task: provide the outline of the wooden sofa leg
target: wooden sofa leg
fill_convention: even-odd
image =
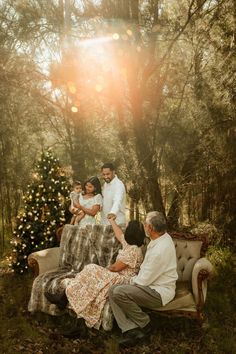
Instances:
[[[33,258],[29,257],[28,260],[28,264],[31,269],[32,269],[33,275],[35,277],[37,277],[39,274],[39,265],[37,261],[38,260],[36,260]]]
[[[198,312],[197,315],[197,322],[199,326],[202,330],[204,330],[208,328],[209,328],[209,324],[207,315],[206,314],[202,312]]]

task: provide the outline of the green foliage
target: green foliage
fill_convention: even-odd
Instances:
[[[108,159],[117,162],[119,172],[125,180],[133,208],[146,210],[163,208],[172,227],[191,226],[206,220],[225,229],[218,241],[228,244],[233,243],[231,230],[235,229],[233,221],[236,210],[235,195],[231,192],[236,190],[234,174],[235,163],[234,78],[233,74],[235,45],[234,36],[235,1],[199,1],[175,0],[170,2],[118,0],[94,2],[85,0],[82,7],[79,1],[36,2],[32,0],[26,2],[5,0],[0,3],[2,18],[0,40],[1,51],[3,55],[0,59],[0,84],[2,124],[0,128],[0,149],[3,159],[0,169],[2,189],[3,226],[10,223],[12,215],[16,215],[20,202],[20,195],[25,186],[27,171],[36,152],[45,147],[53,145],[66,164],[71,165],[76,177],[83,180],[89,175],[96,174],[102,162]]]
[[[229,247],[223,247],[211,245],[209,247],[206,255],[207,257],[213,265],[215,269],[217,276],[223,278],[233,271],[235,263],[235,257]]]
[[[12,267],[15,272],[22,273],[27,270],[27,256],[31,253],[38,250],[56,246],[57,245],[56,230],[65,223],[65,215],[66,201],[68,200],[69,192],[68,181],[62,168],[60,168],[59,161],[49,149],[47,152],[43,152],[41,158],[38,163],[35,171],[32,175],[33,179],[31,184],[28,185],[28,190],[23,198],[25,203],[24,212],[17,216],[17,224],[14,233],[14,238],[11,242],[14,246],[13,251],[16,257],[12,263]]]
[[[197,235],[199,234],[203,234],[207,235],[207,238],[208,244],[213,245],[215,246],[220,244],[222,239],[221,232],[216,226],[208,221],[203,221],[205,222],[199,222],[194,225],[190,230],[192,233]]]

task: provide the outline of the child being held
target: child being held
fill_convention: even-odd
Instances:
[[[83,211],[79,209],[76,205],[79,201],[79,198],[82,191],[82,185],[80,181],[74,181],[73,184],[73,190],[70,194],[71,205],[70,205],[69,209],[70,211],[73,215],[70,222],[71,225],[77,225],[84,216],[84,215]]]

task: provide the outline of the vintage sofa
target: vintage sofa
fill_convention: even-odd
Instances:
[[[63,273],[62,280],[65,277],[73,277],[76,273],[82,269],[85,264],[94,263],[106,266],[114,261],[120,246],[116,240],[110,226],[105,227],[101,225],[97,225],[83,229],[76,226],[69,225],[65,225],[62,233],[61,246],[32,253],[28,258],[28,264],[32,269],[36,277],[34,284],[39,280],[41,291],[32,291],[31,298],[29,305],[29,312],[42,311],[54,315],[60,314],[56,306],[48,303],[43,295],[43,288],[44,278],[56,273],[59,279]],[[213,266],[204,256],[207,246],[207,239],[206,235],[197,236],[190,233],[176,233],[171,233],[176,249],[178,273],[178,279],[176,289],[176,296],[171,302],[158,310],[158,313],[170,316],[185,316],[197,319],[201,323],[203,320],[203,307],[206,299],[207,291],[207,281],[213,272]],[[102,323],[105,330],[110,330],[112,325],[109,319],[104,318]],[[109,305],[107,302],[105,317],[109,314],[108,309]],[[33,284],[33,289],[38,287]]]
[[[163,307],[158,310],[158,313],[170,316],[183,316],[193,318],[197,320],[202,324],[204,317],[203,309],[207,294],[207,285],[208,279],[212,276],[214,271],[213,266],[208,259],[204,257],[208,244],[207,235],[194,235],[190,233],[172,232],[170,234],[174,242],[176,250],[177,262],[178,279],[176,283],[176,294],[173,300]]]

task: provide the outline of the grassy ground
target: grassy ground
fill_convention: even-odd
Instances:
[[[195,321],[182,318],[168,318],[157,316],[153,317],[154,329],[149,341],[130,349],[119,351],[114,337],[121,333],[116,326],[111,334],[98,331],[91,331],[88,338],[71,340],[64,338],[59,332],[70,318],[67,316],[55,317],[40,313],[32,315],[27,310],[27,305],[29,300],[33,278],[31,274],[23,275],[18,275],[11,273],[8,267],[9,261],[6,256],[0,260],[0,354],[32,353],[37,354],[69,354],[73,353],[92,354],[114,354],[118,353],[125,354],[167,354],[171,353],[180,354],[189,354],[202,353],[217,354],[236,353],[236,318],[235,311],[236,303],[235,299],[236,289],[234,267],[235,263],[231,252],[228,248],[210,247],[208,257],[215,266],[216,274],[209,284],[208,295],[205,310],[207,318],[204,328],[200,328]]]
[[[74,340],[66,339],[60,335],[60,329],[68,318],[64,317],[57,318],[40,313],[33,316],[27,312],[27,304],[29,299],[32,282],[32,275],[18,276],[8,272],[3,268],[0,277],[0,326],[1,330],[0,339],[1,346],[0,353],[5,354],[25,353],[44,354],[68,354],[72,353],[97,354],[114,354],[119,352],[115,339],[108,333],[103,333],[95,331],[91,331],[89,338],[82,340],[78,339]],[[174,318],[154,317],[154,330],[149,342],[120,352],[121,353],[143,354],[148,353],[156,354],[161,353],[165,354],[174,353],[180,354],[195,353],[236,353],[235,336],[236,332],[235,317],[235,303],[234,299],[235,291],[233,284],[234,277],[232,272],[223,279],[219,275],[211,281],[206,306],[208,321],[204,329],[200,328],[194,321],[181,318]],[[114,333],[118,334],[118,329],[115,328]]]

